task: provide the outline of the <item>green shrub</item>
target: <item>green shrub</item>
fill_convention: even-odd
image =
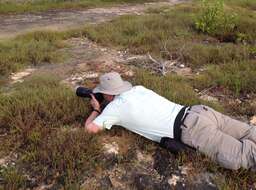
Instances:
[[[223,38],[222,41],[226,38],[231,35],[233,35],[236,24],[236,18],[235,14],[227,13],[224,9],[224,4],[223,0],[218,0],[213,3],[208,0],[202,0],[202,12],[198,17],[195,22],[196,29],[203,32],[214,36],[218,36],[219,38]]]

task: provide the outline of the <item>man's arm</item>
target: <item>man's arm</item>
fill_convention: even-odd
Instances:
[[[87,119],[85,123],[85,130],[89,133],[97,133],[101,131],[102,131],[102,127],[99,126],[93,123],[93,120],[99,115],[101,110],[100,109],[100,105],[99,103],[93,95],[92,96],[91,94],[92,98],[90,102],[93,108],[93,110],[89,117]]]

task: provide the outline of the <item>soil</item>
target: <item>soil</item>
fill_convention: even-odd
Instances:
[[[166,2],[161,2],[149,3],[137,5],[122,5],[114,7],[104,8],[99,8],[84,10],[53,10],[45,12],[35,13],[18,14],[12,15],[1,15],[0,20],[0,39],[4,39],[9,37],[15,37],[16,35],[38,30],[50,30],[57,31],[80,27],[86,24],[94,24],[102,22],[108,21],[118,16],[129,14],[144,14],[145,10],[151,7],[158,7],[172,5],[182,2],[182,0],[169,0]]]

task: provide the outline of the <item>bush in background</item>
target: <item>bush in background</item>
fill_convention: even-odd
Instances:
[[[210,0],[202,0],[202,11],[200,15],[198,17],[195,22],[195,26],[197,30],[201,31],[210,35],[216,36],[220,38],[222,42],[223,41],[227,41],[226,37],[227,38],[234,35],[232,34],[235,32],[236,22],[236,15],[232,13],[227,13],[224,9],[224,4],[223,0],[217,0],[213,2],[210,2]]]

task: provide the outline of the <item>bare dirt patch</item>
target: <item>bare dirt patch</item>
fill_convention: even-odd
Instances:
[[[94,23],[98,23],[110,20],[118,16],[129,14],[143,14],[143,11],[151,7],[159,7],[169,5],[173,5],[182,2],[181,0],[170,0],[167,2],[149,3],[137,5],[125,5],[108,8],[98,8],[86,10],[55,10],[39,13],[35,13],[11,15],[1,15],[0,20],[0,39],[3,39],[7,37],[13,37],[19,34],[23,34],[29,31],[29,32],[37,30],[51,30],[55,31],[66,30],[72,28],[80,27],[85,24]]]

